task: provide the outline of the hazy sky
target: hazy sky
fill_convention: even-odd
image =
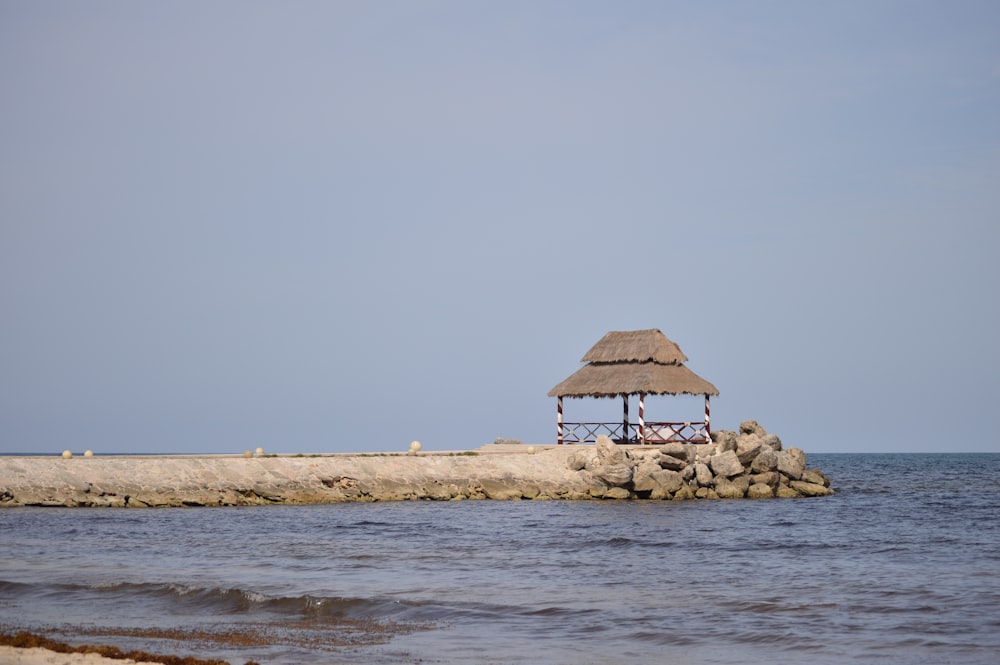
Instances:
[[[579,359],[606,331],[659,328],[685,350],[690,368],[720,388],[712,412],[715,428],[733,428],[749,417],[806,452],[1000,451],[996,413],[1000,399],[1000,2],[990,1],[699,2],[391,1],[257,2],[0,2],[0,452],[238,452],[259,446],[274,452],[403,450],[415,438],[428,450],[473,448],[499,437],[554,443],[556,403],[546,393],[580,366]],[[567,400],[566,420],[616,419],[621,402]],[[699,419],[701,400],[647,403],[648,420],[680,405]]]

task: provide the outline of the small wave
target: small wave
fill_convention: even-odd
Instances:
[[[251,589],[204,587],[172,583],[106,583],[90,585],[66,584],[25,584],[14,582],[0,581],[0,595],[7,597],[45,594],[51,598],[55,596],[95,596],[97,601],[127,598],[165,605],[165,609],[185,613],[208,614],[215,616],[226,615],[265,614],[316,618],[327,617],[367,617],[387,614],[387,609],[400,606],[398,602],[375,598],[356,598],[312,595],[292,596],[271,596]]]
[[[699,638],[685,633],[681,631],[650,631],[638,631],[628,634],[627,639],[631,642],[642,644],[646,643],[663,646],[682,647],[688,647],[699,643]]]
[[[601,613],[597,610],[584,610],[555,606],[541,607],[543,608],[521,610],[518,614],[531,617],[545,617],[549,618],[556,617],[560,618],[571,617],[576,618],[595,615]]]

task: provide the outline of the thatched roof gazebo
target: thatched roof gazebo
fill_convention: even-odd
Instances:
[[[557,409],[558,443],[578,443],[595,441],[598,435],[604,434],[622,443],[663,443],[671,441],[702,443],[710,440],[710,396],[720,394],[715,387],[682,364],[688,360],[677,344],[670,340],[658,329],[609,332],[585,354],[582,360],[586,365],[552,389],[547,395],[558,398]],[[645,395],[678,395],[705,395],[704,422],[648,422],[644,420]],[[623,421],[619,423],[563,423],[563,398],[613,398],[619,396],[623,399]],[[632,394],[639,396],[639,419],[636,427],[629,422],[629,398]]]

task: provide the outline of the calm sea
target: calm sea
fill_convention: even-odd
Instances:
[[[690,664],[769,663],[1000,663],[1000,454],[920,455],[813,455],[809,463],[827,473],[840,493],[832,497],[797,500],[657,502],[421,502],[200,509],[0,509],[0,629],[31,629],[65,641],[99,643],[241,663],[478,663],[569,664],[643,662]]]

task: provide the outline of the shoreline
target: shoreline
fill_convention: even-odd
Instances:
[[[202,659],[192,656],[183,656],[154,654],[141,651],[124,651],[116,646],[84,644],[76,646],[63,642],[57,641],[40,634],[26,631],[19,631],[15,633],[0,632],[0,663],[7,665],[231,665],[227,662],[215,659],[210,660]],[[253,661],[247,661],[246,665],[259,665]]]
[[[712,444],[618,445],[601,436],[595,445],[528,445],[504,440],[469,451],[270,455],[202,455],[47,457],[0,456],[0,507],[188,507],[426,500],[623,500],[752,499],[825,496],[833,493],[829,480],[820,470],[807,468],[805,453],[797,448],[785,449],[778,437],[768,433],[754,421],[745,421],[738,432],[722,430],[712,433]]]
[[[116,659],[107,657],[94,653],[66,653],[55,651],[41,647],[26,647],[0,646],[0,663],[7,665],[162,665],[162,661],[137,661],[130,659]]]

